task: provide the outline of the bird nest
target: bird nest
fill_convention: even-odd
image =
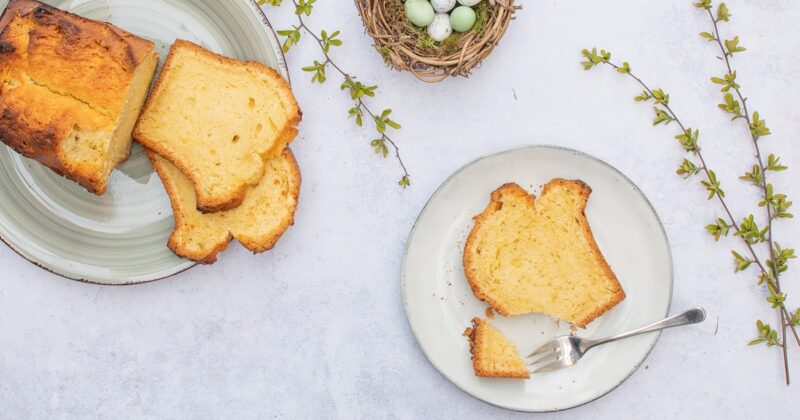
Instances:
[[[448,77],[460,76],[468,77],[473,69],[479,66],[486,57],[490,55],[505,33],[517,10],[521,7],[514,4],[514,0],[485,0],[474,7],[477,16],[476,23],[470,31],[462,33],[454,33],[442,42],[434,41],[427,33],[425,29],[417,27],[410,23],[405,15],[403,0],[355,0],[367,32],[374,40],[374,45],[387,64],[398,70],[411,72],[419,79],[426,82],[438,82]]]

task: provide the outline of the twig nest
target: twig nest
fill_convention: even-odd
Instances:
[[[389,65],[400,71],[410,71],[419,79],[428,82],[437,82],[449,77],[461,76],[466,77],[488,57],[504,35],[515,13],[521,7],[515,5],[515,0],[404,0],[355,0],[368,34],[373,37],[375,47]]]

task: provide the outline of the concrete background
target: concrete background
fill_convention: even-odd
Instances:
[[[596,46],[612,50],[616,60],[628,60],[639,75],[670,93],[674,108],[686,123],[701,130],[701,141],[709,161],[720,177],[736,214],[755,211],[756,191],[736,179],[751,163],[752,148],[743,124],[730,122],[716,106],[721,95],[708,78],[723,73],[714,44],[706,44],[697,34],[708,29],[710,21],[687,1],[527,1],[498,49],[472,77],[429,86],[385,67],[372,49],[351,1],[322,1],[309,21],[316,29],[341,30],[345,46],[334,52],[337,62],[363,80],[381,86],[373,108],[391,107],[403,129],[395,135],[412,176],[412,187],[404,191],[396,186],[400,173],[394,160],[377,158],[368,145],[372,135],[345,118],[350,102],[334,77],[324,86],[313,85],[299,68],[320,57],[308,39],[288,55],[295,92],[305,112],[301,133],[293,147],[303,172],[303,187],[296,222],[273,251],[255,257],[235,244],[212,266],[197,267],[171,279],[134,287],[100,287],[61,279],[28,263],[4,246],[0,253],[0,418],[520,418],[528,415],[501,410],[469,397],[440,376],[419,350],[409,330],[400,300],[399,271],[405,238],[427,198],[450,173],[477,156],[524,144],[549,143],[580,149],[615,165],[642,188],[663,220],[673,248],[675,269],[674,310],[702,304],[710,316],[704,325],[665,333],[641,370],[608,396],[578,409],[536,418],[786,418],[799,415],[796,400],[800,383],[800,348],[792,346],[793,375],[798,384],[785,387],[778,350],[745,345],[756,334],[755,319],[778,323],[755,284],[754,273],[734,274],[730,239],[716,244],[702,229],[721,209],[706,201],[702,187],[672,174],[682,157],[673,128],[651,128],[652,108],[631,101],[639,87],[605,68],[585,73],[578,64],[580,48]],[[738,34],[748,51],[734,58],[742,88],[775,133],[762,142],[767,152],[777,152],[792,169],[772,178],[779,190],[800,198],[800,184],[795,182],[800,156],[796,74],[800,68],[799,1],[732,0],[729,4],[734,18],[722,31]],[[798,246],[800,223],[780,221],[775,236],[784,246]],[[276,29],[293,24],[287,4],[279,10],[264,7]],[[800,304],[796,268],[784,277],[793,307]]]

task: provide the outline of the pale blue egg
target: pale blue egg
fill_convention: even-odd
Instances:
[[[461,32],[466,32],[473,28],[476,21],[476,14],[472,8],[465,6],[459,6],[450,14],[450,24],[454,31]]]
[[[435,14],[434,10],[431,4],[428,0],[407,0],[405,3],[405,10],[406,16],[411,23],[420,27],[425,27],[429,25],[433,22]]]

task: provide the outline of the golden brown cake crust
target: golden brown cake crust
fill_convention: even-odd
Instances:
[[[211,251],[207,253],[199,254],[184,246],[177,236],[177,227],[171,235],[168,241],[168,247],[176,254],[184,258],[190,259],[203,264],[211,264],[216,262],[218,253],[224,251],[233,239],[233,235],[229,231],[225,240],[221,242]],[[279,228],[273,232],[270,236],[253,241],[239,239],[241,244],[254,253],[259,253],[272,249],[283,234],[290,226],[294,225],[294,210],[290,217],[281,221]],[[290,178],[296,181],[290,183],[291,189],[289,193],[296,207],[299,200],[299,196],[302,179],[299,166],[291,150],[287,147],[283,150],[282,155],[290,164],[291,173]],[[162,182],[170,199],[171,205],[175,219],[175,226],[181,226],[184,222],[184,211],[181,207],[181,201],[177,196],[177,191],[175,191],[171,182]],[[167,176],[163,167],[157,163],[157,154],[151,150],[146,149],[146,153],[156,171],[163,181]]]
[[[262,63],[253,61],[241,61],[213,53],[192,42],[181,39],[177,39],[173,45],[150,95],[147,99],[143,108],[142,116],[144,116],[151,104],[158,99],[160,88],[169,74],[175,56],[174,51],[180,48],[188,49],[222,64],[235,65],[241,65],[269,74],[273,77],[284,80],[278,72]],[[149,137],[137,124],[133,134],[134,138],[159,155],[168,160],[177,167],[196,185],[198,176],[180,159],[160,144],[157,140]],[[287,89],[292,102],[291,106],[295,111],[292,117],[280,131],[282,133],[272,150],[268,151],[266,159],[280,154],[283,149],[294,139],[298,132],[296,126],[302,121],[302,112],[287,83],[284,89]],[[203,205],[198,201],[198,210],[207,213],[211,213],[229,210],[238,207],[244,200],[248,185],[244,185],[231,196],[221,201],[206,201]]]
[[[75,131],[113,130],[116,118],[124,105],[130,84],[138,65],[154,52],[154,44],[106,23],[83,18],[33,0],[11,0],[0,18],[0,138],[13,149],[27,157],[35,159],[61,174],[80,183],[92,192],[102,194],[106,187],[106,179],[101,179],[93,168],[69,165],[59,149],[59,144]]]
[[[466,277],[474,295],[480,300],[485,301],[496,311],[505,317],[513,314],[501,303],[497,301],[483,291],[477,277],[477,269],[471,253],[466,251],[475,246],[478,233],[486,220],[501,209],[503,204],[502,197],[508,195],[526,199],[533,205],[536,198],[516,183],[506,183],[491,193],[490,202],[484,210],[474,218],[475,222],[465,244],[463,256],[463,265]],[[595,319],[603,314],[625,299],[625,293],[597,245],[585,214],[585,207],[592,190],[587,184],[579,180],[569,180],[557,178],[547,183],[544,187],[541,194],[543,196],[551,189],[556,187],[577,188],[583,202],[578,220],[583,234],[592,248],[592,256],[606,276],[611,280],[614,294],[610,300],[581,319],[573,321],[577,326],[583,328]]]
[[[472,328],[468,328],[463,334],[469,338],[470,353],[472,354],[473,368],[476,375],[481,377],[502,378],[527,379],[531,378],[529,372],[502,372],[495,370],[486,370],[477,362],[486,355],[481,354],[481,349],[484,348],[483,341],[486,339],[485,334],[486,322],[477,317],[472,319]]]

